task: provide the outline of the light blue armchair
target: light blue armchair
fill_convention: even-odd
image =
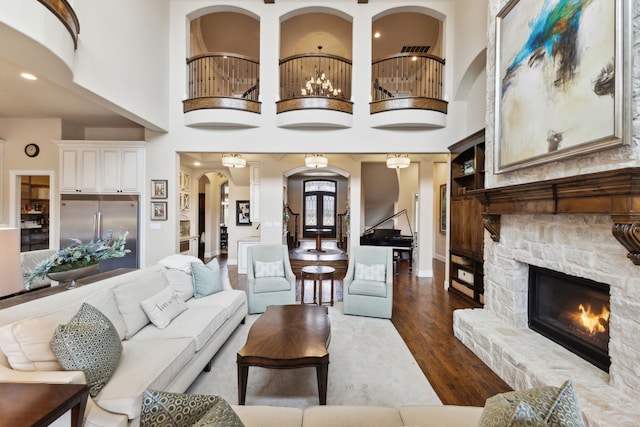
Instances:
[[[349,265],[343,283],[343,312],[349,314],[391,319],[392,315],[393,297],[393,253],[392,248],[373,246],[359,246],[354,248],[349,256]]]
[[[296,278],[291,268],[287,245],[255,245],[247,247],[247,273],[248,277],[247,288],[248,309],[251,314],[264,312],[269,305],[277,305],[294,304],[296,300]]]

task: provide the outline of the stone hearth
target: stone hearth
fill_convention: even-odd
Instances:
[[[604,215],[502,215],[499,243],[492,241],[485,232],[485,309],[459,310],[454,313],[454,334],[502,378],[515,389],[546,385],[559,385],[566,379],[572,379],[589,426],[635,426],[640,418],[637,402],[640,397],[640,340],[637,314],[640,310],[640,269],[627,258],[627,252],[612,235],[612,218]],[[528,271],[531,264],[572,275],[590,279],[611,285],[610,355],[612,362],[609,375],[548,339],[528,329],[527,322]]]

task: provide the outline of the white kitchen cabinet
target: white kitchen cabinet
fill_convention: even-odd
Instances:
[[[144,166],[143,159],[143,150],[140,148],[128,148],[111,147],[101,149],[101,179],[101,192],[106,193],[139,193],[142,191],[143,171]]]
[[[238,274],[247,274],[247,247],[260,244],[260,240],[239,240],[238,243]]]
[[[70,147],[60,149],[60,191],[63,193],[97,193],[99,190],[99,173],[100,169],[99,154],[98,148],[88,148]]]

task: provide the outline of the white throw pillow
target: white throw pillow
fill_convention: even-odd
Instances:
[[[259,261],[254,261],[254,277],[258,278],[263,277],[284,277],[284,267],[282,261],[267,262]]]
[[[183,301],[187,301],[193,297],[194,293],[191,274],[187,273],[182,270],[174,269],[165,269],[165,275],[172,289],[181,297]]]
[[[166,287],[162,291],[143,301],[140,304],[143,310],[154,325],[160,329],[165,329],[174,318],[187,309],[187,306],[183,300],[170,287]]]
[[[140,302],[156,294],[169,285],[163,271],[157,270],[145,275],[137,277],[137,279],[114,287],[113,291],[118,309],[124,319],[126,326],[126,332],[125,339],[129,339],[145,326],[149,323],[149,319],[140,306]]]
[[[386,269],[384,264],[373,264],[369,265],[360,263],[356,263],[354,276],[355,280],[366,280],[371,281],[386,282]]]
[[[170,269],[176,269],[181,270],[189,274],[191,273],[191,263],[195,262],[203,264],[202,260],[196,257],[189,255],[178,254],[174,254],[161,259],[158,263]]]

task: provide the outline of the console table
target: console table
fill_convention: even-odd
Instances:
[[[48,426],[69,410],[71,410],[71,427],[82,427],[89,390],[86,384],[57,384],[35,383],[0,383],[0,426],[24,426],[43,427]]]

